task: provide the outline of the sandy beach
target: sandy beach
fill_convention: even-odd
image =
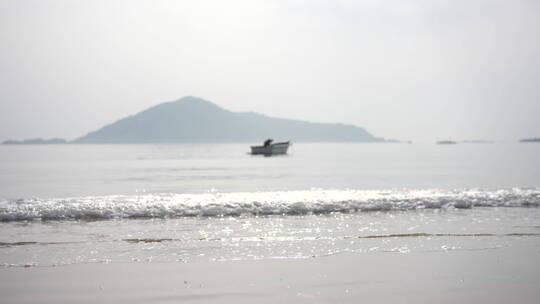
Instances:
[[[525,245],[470,251],[425,252],[401,253],[344,253],[327,257],[304,259],[179,263],[132,263],[82,264],[56,267],[0,268],[0,291],[3,303],[172,303],[176,302],[213,303],[356,303],[365,302],[376,303],[536,303],[539,296],[540,265],[534,262],[540,255],[540,251],[535,240]]]

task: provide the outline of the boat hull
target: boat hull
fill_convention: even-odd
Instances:
[[[263,155],[267,156],[274,155],[281,155],[286,154],[290,144],[289,142],[285,142],[281,143],[278,143],[272,144],[268,146],[251,146],[251,154],[254,155]]]

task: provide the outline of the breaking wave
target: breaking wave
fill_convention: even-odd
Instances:
[[[136,218],[153,218],[230,216],[251,215],[297,215],[342,212],[409,210],[429,208],[517,207],[540,207],[540,188],[514,188],[512,189],[488,190],[471,189],[446,191],[433,189],[427,190],[326,190],[316,189],[301,191],[251,192],[187,194],[162,194],[93,196],[69,198],[0,200],[0,221],[50,220]]]

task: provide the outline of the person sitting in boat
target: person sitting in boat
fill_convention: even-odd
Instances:
[[[266,147],[270,146],[271,142],[272,144],[273,139],[268,139],[264,141],[264,147]]]

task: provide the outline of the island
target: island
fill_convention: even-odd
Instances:
[[[474,144],[492,144],[496,142],[492,140],[491,140],[464,140],[459,143]]]
[[[279,140],[291,140],[297,142],[386,142],[384,138],[375,137],[364,129],[356,126],[338,123],[319,123],[272,117],[252,112],[234,112],[224,109],[209,101],[197,97],[189,96],[174,101],[159,104],[137,114],[129,116],[75,139],[72,143],[197,143],[211,142],[215,143],[226,142],[261,142],[268,138]]]
[[[16,140],[7,140],[2,142],[2,144],[9,145],[30,144],[65,144],[68,142],[64,139],[58,138],[45,139],[39,138],[35,138],[33,139],[25,139],[20,141]]]
[[[518,142],[524,143],[539,142],[540,142],[540,137],[536,137],[538,138],[528,138],[522,139]]]

